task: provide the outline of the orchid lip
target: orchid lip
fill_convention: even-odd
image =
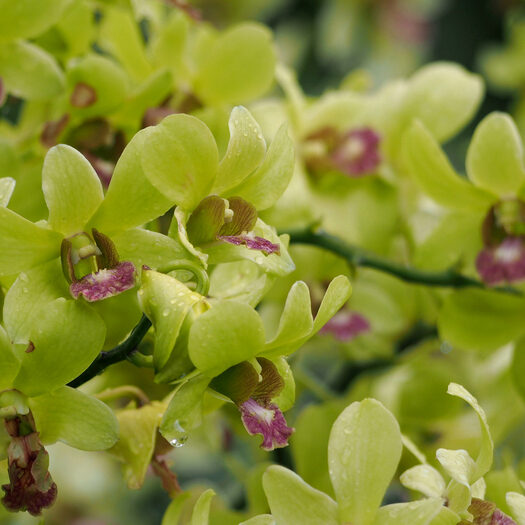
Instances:
[[[75,299],[78,299],[79,295],[83,295],[88,302],[96,302],[122,293],[134,287],[135,285],[135,266],[130,261],[124,261],[113,268],[100,270],[95,273],[88,274],[78,281],[73,282],[70,286],[70,292]]]
[[[235,245],[244,245],[249,249],[261,251],[266,254],[269,255],[273,253],[278,254],[280,253],[280,246],[264,238],[258,236],[242,235],[233,235],[229,236],[218,236],[217,239]]]
[[[288,439],[295,430],[288,426],[282,412],[275,404],[269,403],[261,403],[251,398],[240,405],[241,415],[242,421],[248,433],[252,435],[260,434],[264,437],[260,447],[267,451],[288,446]]]
[[[483,281],[489,285],[495,285],[502,282],[513,282],[525,279],[525,244],[522,238],[518,237],[506,237],[498,246],[484,248],[478,255],[476,261],[476,268]]]

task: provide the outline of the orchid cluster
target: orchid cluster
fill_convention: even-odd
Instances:
[[[10,525],[24,512],[52,524],[64,521],[59,442],[81,451],[106,451],[110,464],[119,463],[128,488],[140,489],[152,473],[167,493],[162,525],[194,524],[515,525],[525,524],[524,461],[519,442],[525,415],[525,166],[520,128],[507,113],[491,112],[476,127],[466,153],[466,177],[446,156],[442,145],[465,130],[481,105],[485,87],[482,77],[450,62],[437,62],[372,89],[356,71],[338,86],[315,97],[305,94],[267,26],[245,21],[219,30],[206,21],[199,9],[182,0],[16,0],[0,0],[0,477],[1,494],[0,523]],[[376,24],[409,24],[419,35],[442,2],[422,2],[417,20],[406,20],[404,2],[385,2]],[[188,464],[232,470],[234,496],[220,484],[194,486],[199,476],[188,472]],[[347,11],[362,13],[366,2],[326,1],[321,26]],[[470,453],[478,444],[478,422],[482,440],[476,460]],[[249,9],[232,2],[231,10]]]

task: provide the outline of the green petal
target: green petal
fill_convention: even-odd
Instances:
[[[341,521],[363,525],[371,525],[387,488],[395,472],[401,456],[402,447],[401,436],[398,423],[390,412],[378,401],[366,398],[363,402],[355,402],[345,409],[333,425],[330,436],[328,452],[329,470],[339,507],[339,516]]]
[[[276,134],[261,165],[256,171],[237,186],[228,190],[227,195],[232,196],[239,196],[254,205],[257,210],[263,210],[272,206],[287,188],[292,176],[294,167],[294,150],[293,143],[287,133],[287,128],[284,123]]]
[[[136,489],[141,487],[153,455],[157,435],[157,431],[165,405],[159,402],[153,402],[137,409],[128,409],[120,411],[117,415],[119,427],[119,440],[110,452],[123,462],[123,473],[129,488]]]
[[[70,111],[82,118],[86,118],[98,116],[105,116],[118,108],[124,103],[127,93],[128,78],[118,63],[104,56],[96,54],[89,54],[79,59],[75,60],[73,64],[67,71],[67,79],[70,98]],[[92,103],[80,106],[75,102],[75,87],[79,84],[83,84],[91,89],[94,96]]]
[[[521,494],[514,492],[507,492],[506,499],[507,503],[511,509],[513,517],[517,520],[518,525],[525,525],[525,497]]]
[[[8,177],[0,178],[0,206],[6,207],[8,204],[12,194],[15,188],[16,182],[14,178]]]
[[[481,101],[484,90],[483,82],[480,76],[470,73],[457,64],[447,63],[435,63],[422,68],[410,79],[406,101],[406,112],[409,117],[421,120],[437,141],[444,142],[457,133],[474,115]]]
[[[282,412],[285,412],[293,407],[295,403],[295,392],[296,390],[295,381],[291,367],[284,357],[280,357],[271,361],[273,363],[284,382],[284,386],[278,395],[272,399],[272,402],[276,404],[280,408]]]
[[[461,385],[451,382],[446,393],[461,398],[473,408],[477,415],[479,420],[481,431],[481,441],[480,450],[476,459],[476,468],[473,477],[470,481],[471,485],[487,473],[490,469],[492,464],[494,444],[490,432],[485,412],[479,404],[476,398]]]
[[[188,289],[184,284],[169,276],[153,271],[144,271],[142,279],[142,285],[139,294],[143,310],[152,322],[155,329],[154,363],[157,371],[163,367],[169,358],[177,340],[183,321],[193,306],[204,300],[204,297]]]
[[[523,148],[518,129],[510,116],[503,113],[494,112],[483,119],[476,129],[468,150],[466,164],[469,177],[476,185],[503,197],[508,196],[514,196],[525,181],[525,168],[523,162]]]
[[[29,405],[33,413],[40,438],[44,444],[50,444],[60,440],[72,447],[86,451],[107,449],[114,445],[118,438],[118,423],[111,409],[102,402],[79,391],[68,387],[64,387],[57,390],[29,399]]]
[[[461,178],[457,175],[437,142],[421,122],[415,122],[403,136],[403,154],[408,172],[415,180],[426,194],[442,206],[468,211],[472,210],[487,211],[496,199],[495,196],[477,188],[466,180]]]
[[[92,166],[82,154],[68,145],[60,144],[50,149],[45,157],[42,176],[42,185],[47,206],[49,210],[49,224],[55,230],[67,236],[84,231],[85,225],[104,199],[102,186],[98,177]]]
[[[16,4],[10,0],[0,0],[0,11],[3,15],[0,19],[0,40],[10,40],[18,38],[28,38],[36,36],[43,32],[52,25],[59,20],[65,6],[69,3],[68,0],[40,0],[36,2],[33,0],[17,0]]]
[[[337,401],[328,403],[309,405],[300,412],[294,424],[296,430],[291,439],[293,457],[297,472],[306,482],[319,490],[332,495],[333,490],[328,469],[328,445],[331,428],[342,410],[343,403]],[[312,439],[312,433],[315,428],[315,439]]]
[[[256,98],[268,90],[273,81],[276,58],[271,32],[264,26],[253,23],[243,23],[225,31],[210,44],[202,61],[194,83],[194,88],[198,97],[208,104],[212,105],[242,103]]]
[[[214,193],[220,194],[238,185],[260,165],[264,158],[266,151],[266,144],[260,127],[247,109],[241,106],[237,106],[232,110],[229,122],[230,137],[227,150],[220,163],[213,189]]]
[[[184,505],[191,496],[190,492],[185,492],[185,493],[178,495],[175,499],[171,501],[163,517],[161,525],[174,525],[178,524],[181,516],[184,509]]]
[[[441,339],[459,348],[486,351],[494,350],[518,338],[525,333],[525,325],[523,321],[525,314],[525,302],[522,298],[505,295],[496,292],[473,290],[461,290],[453,293],[446,298],[439,313],[438,322],[438,328]]]
[[[10,388],[15,377],[19,369],[20,364],[14,353],[8,336],[4,329],[0,326],[0,369],[2,372],[0,376],[0,391]]]
[[[278,348],[281,353],[281,347],[289,345],[294,342],[302,339],[310,334],[313,328],[313,318],[311,308],[310,292],[307,285],[302,281],[297,281],[291,288],[289,292],[281,315],[277,332],[273,338],[265,344],[265,356],[272,349]]]
[[[263,477],[263,486],[272,514],[278,523],[284,525],[292,525],[296,524],[307,525],[335,525],[339,524],[336,502],[328,496],[305,483],[297,474],[281,466],[274,465],[268,468]]]
[[[62,272],[60,261],[56,259],[45,264],[40,265],[27,272],[21,273],[6,294],[4,305],[4,323],[11,340],[15,343],[28,343],[34,325],[47,308],[48,304],[60,297],[69,297],[69,292],[67,284]]]
[[[167,117],[157,126],[150,130],[145,139],[141,159],[142,168],[149,181],[163,194],[169,199],[184,208],[191,210],[209,193],[214,181],[218,165],[218,153],[215,139],[206,125],[201,121],[193,116],[182,114],[178,114]]]
[[[400,503],[383,506],[379,510],[373,523],[375,525],[405,525],[409,523],[412,525],[430,525],[435,517],[439,514],[443,505],[443,500],[440,498],[432,498],[408,503]]]
[[[145,265],[152,269],[162,271],[171,269],[176,262],[181,260],[187,258],[187,254],[177,242],[165,235],[155,232],[138,228],[134,228],[110,237],[115,244],[121,260],[125,260],[133,262],[136,267],[140,268]]]
[[[154,187],[145,175],[141,165],[140,156],[144,147],[145,139],[152,132],[151,128],[147,128],[138,132],[128,144],[117,162],[109,187],[103,202],[90,222],[90,226],[94,226],[101,231],[107,234],[124,230],[144,224],[162,215],[173,205],[173,201],[169,200]]]
[[[208,489],[201,494],[195,504],[192,515],[191,521],[191,525],[209,525],[209,517],[211,501],[215,495],[215,493],[212,489]]]
[[[137,81],[143,80],[152,73],[152,67],[147,60],[139,27],[129,10],[113,7],[106,6],[103,12],[103,16],[100,26],[100,45],[111,54],[117,58],[131,76]]]
[[[254,235],[261,237],[271,242],[280,246],[280,254],[274,253],[267,255],[262,254],[260,251],[251,249],[241,245],[238,246],[224,242],[211,243],[201,248],[208,256],[208,264],[217,264],[237,261],[242,259],[246,259],[251,261],[257,265],[264,271],[273,275],[283,276],[288,274],[296,268],[288,252],[289,237],[285,235],[278,236],[274,228],[266,224],[262,220],[257,219],[256,225],[253,231]]]
[[[62,71],[53,57],[41,48],[25,41],[16,41],[0,46],[0,75],[7,91],[19,97],[29,100],[47,100],[59,95],[65,90],[65,79]],[[21,63],[25,67],[20,67]]]
[[[290,290],[280,321],[276,336],[270,341],[266,343],[263,357],[274,357],[282,355],[288,355],[302,346],[305,342],[316,334],[335,314],[346,302],[349,298],[352,290],[349,280],[341,274],[331,282],[324,296],[314,321],[312,321],[310,295],[307,287],[304,283],[298,282]]]
[[[462,449],[457,450],[439,449],[436,452],[436,457],[447,474],[456,482],[470,489],[471,481],[472,483],[476,469],[476,464],[467,451]]]
[[[411,490],[417,491],[428,497],[440,497],[444,495],[446,486],[442,476],[435,468],[429,465],[424,464],[422,465],[417,465],[405,471],[400,477],[400,481],[403,485]]]
[[[240,523],[239,525],[276,525],[277,523],[272,515],[264,514],[265,515],[261,515],[255,516],[247,520]]]
[[[207,375],[213,377],[218,375],[229,367],[246,360],[250,360],[260,352],[264,343],[264,331],[261,319],[255,310],[247,304],[233,301],[222,301],[217,303],[209,310],[197,318],[190,329],[188,348],[190,358],[196,367]]]
[[[179,446],[187,440],[188,432],[199,425],[202,420],[202,402],[203,396],[211,379],[200,376],[181,384],[176,390],[164,414],[160,427],[160,431],[164,438],[174,446]]]
[[[0,252],[0,275],[6,275],[15,274],[59,256],[62,236],[56,232],[39,227],[10,210],[4,207],[0,207],[0,244],[2,248]]]
[[[63,298],[59,298],[49,304],[34,324],[30,336],[35,348],[31,353],[23,353],[21,367],[13,385],[27,395],[34,396],[42,394],[63,386],[76,377],[88,367],[99,353],[104,343],[105,329],[104,323],[92,309],[78,301],[67,301]]]

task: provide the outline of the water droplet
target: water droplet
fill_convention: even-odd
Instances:
[[[24,287],[23,289],[23,293],[27,294],[29,291],[27,287]]]
[[[248,133],[244,132],[246,133],[243,133],[244,138],[245,137],[248,137]]]
[[[176,299],[171,299],[170,302],[170,304],[174,305],[177,302]]]
[[[179,448],[183,446],[187,440],[187,436],[183,436],[185,437],[178,438],[174,438],[169,441],[170,445],[176,448]]]
[[[169,315],[170,311],[169,309],[164,309],[162,312],[162,316],[165,317],[167,317]]]

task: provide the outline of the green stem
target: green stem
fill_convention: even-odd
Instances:
[[[451,269],[439,272],[433,272],[421,270],[402,265],[368,252],[359,247],[348,244],[344,240],[320,230],[315,231],[307,227],[306,229],[281,232],[290,235],[291,244],[306,244],[321,247],[343,257],[350,265],[370,268],[390,274],[406,282],[438,287],[445,287],[462,288],[471,287],[501,292],[516,295],[522,295],[521,290],[508,286],[488,288],[483,282],[463,275]]]
[[[127,339],[109,351],[101,352],[92,364],[81,374],[67,385],[75,388],[83,384],[102,372],[109,366],[124,360],[128,358],[131,353],[135,351],[137,347],[144,337],[151,326],[151,322],[144,314],[139,322],[132,331]]]

